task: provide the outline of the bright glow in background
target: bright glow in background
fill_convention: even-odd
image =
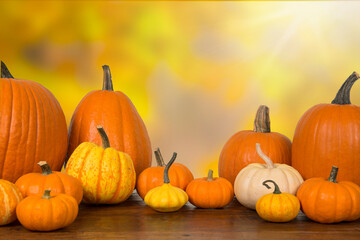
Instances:
[[[218,156],[225,142],[237,131],[252,128],[254,115],[259,105],[264,104],[270,107],[272,130],[292,138],[297,121],[306,110],[317,103],[330,103],[344,80],[354,71],[360,71],[360,2],[142,2],[80,1],[76,2],[46,1],[1,1],[0,6],[0,56],[15,77],[39,82],[53,92],[65,112],[68,123],[76,106],[87,92],[102,88],[102,72],[101,65],[108,64],[112,72],[115,90],[123,91],[130,97],[147,125],[153,148],[160,147],[165,158],[169,159],[173,151],[178,152],[178,161],[187,165],[196,177],[205,176],[210,166],[217,173]],[[354,104],[360,104],[360,83],[355,83],[351,98]]]

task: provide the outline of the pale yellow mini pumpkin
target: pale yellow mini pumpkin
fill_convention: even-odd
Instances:
[[[178,210],[185,205],[188,200],[188,194],[180,188],[171,185],[168,174],[170,167],[175,160],[177,155],[178,154],[174,153],[172,158],[166,166],[164,172],[164,182],[162,186],[151,189],[145,196],[144,200],[146,204],[155,210],[161,212],[173,212]]]
[[[237,199],[240,203],[246,207],[251,209],[255,209],[256,203],[260,197],[273,191],[273,189],[268,189],[263,187],[262,183],[267,180],[271,180],[275,181],[283,192],[288,193],[295,195],[297,190],[303,181],[303,179],[298,171],[292,167],[286,164],[274,164],[271,159],[264,154],[261,150],[259,142],[256,145],[256,150],[259,156],[264,160],[266,164],[254,163],[249,165],[241,170],[237,176],[235,182],[234,187],[234,191]]]

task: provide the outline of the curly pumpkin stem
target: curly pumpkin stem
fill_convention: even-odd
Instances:
[[[353,85],[360,77],[358,73],[354,72],[346,79],[346,80],[341,87],[338,92],[336,96],[332,102],[330,103],[333,104],[337,104],[342,105],[351,104],[350,97],[350,92]]]
[[[257,111],[254,122],[254,132],[266,133],[270,133],[271,132],[270,125],[269,108],[265,105],[260,105]]]
[[[213,170],[211,169],[209,169],[208,174],[207,181],[213,181]]]
[[[332,167],[328,181],[335,183],[337,183],[336,178],[337,178],[338,168],[339,167],[333,166]]]
[[[51,190],[45,190],[45,191],[42,198],[44,199],[48,199],[52,198],[50,195]]]
[[[99,125],[98,124],[97,129],[102,139],[102,144],[104,149],[105,149],[110,147],[110,143],[107,135],[105,131],[101,125]]]
[[[41,168],[42,170],[42,175],[47,175],[52,174],[52,171],[50,167],[46,161],[41,161],[37,163]]]
[[[102,66],[103,70],[103,86],[102,90],[114,91],[113,90],[113,86],[111,74],[110,69],[108,65],[104,65]]]
[[[164,178],[164,183],[170,183],[169,176],[168,177],[168,172],[170,167],[173,163],[175,160],[177,156],[177,154],[178,153],[174,152],[172,157],[170,161],[166,164],[166,166],[164,170],[164,175],[163,180]]]
[[[161,153],[159,148],[157,148],[154,152],[156,159],[157,165],[161,167],[165,166],[165,164]]]
[[[14,78],[3,61],[1,61],[1,78]]]
[[[268,189],[272,188],[268,185],[266,184],[269,182],[273,183],[275,187],[273,193],[274,194],[281,194],[281,192],[278,185],[272,180],[267,180],[263,182],[263,184],[266,188],[267,186],[267,190]]]
[[[256,143],[256,150],[258,155],[264,160],[266,164],[268,169],[274,168],[275,166],[271,159],[262,152],[260,145],[260,143]]]

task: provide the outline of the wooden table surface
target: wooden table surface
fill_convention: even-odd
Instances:
[[[76,239],[181,239],[235,239],[284,239],[288,240],[299,239],[344,239],[349,240],[353,239],[360,240],[360,221],[335,224],[318,224],[308,219],[301,213],[291,223],[269,223],[259,218],[255,211],[250,210],[240,205],[236,199],[224,209],[197,209],[188,202],[179,212],[169,213],[159,213],[146,206],[142,199],[134,192],[131,197],[124,203],[116,205],[87,205],[81,204],[78,217],[73,224],[65,228],[51,232],[31,232],[22,227],[18,221],[6,226],[0,227],[0,239],[7,239]]]

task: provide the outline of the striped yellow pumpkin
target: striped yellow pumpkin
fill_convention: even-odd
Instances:
[[[110,146],[108,138],[102,126],[97,126],[98,131],[102,138],[103,146],[99,146],[93,143],[85,142],[79,145],[72,154],[68,161],[65,169],[66,173],[78,179],[82,183],[84,192],[83,200],[85,203],[104,204],[115,204],[125,201],[132,193],[135,186],[136,176],[134,166],[130,156],[126,153],[120,152]]]
[[[17,205],[23,198],[21,193],[16,185],[6,180],[0,179],[0,225],[5,225],[10,223],[16,220],[16,207]]]

